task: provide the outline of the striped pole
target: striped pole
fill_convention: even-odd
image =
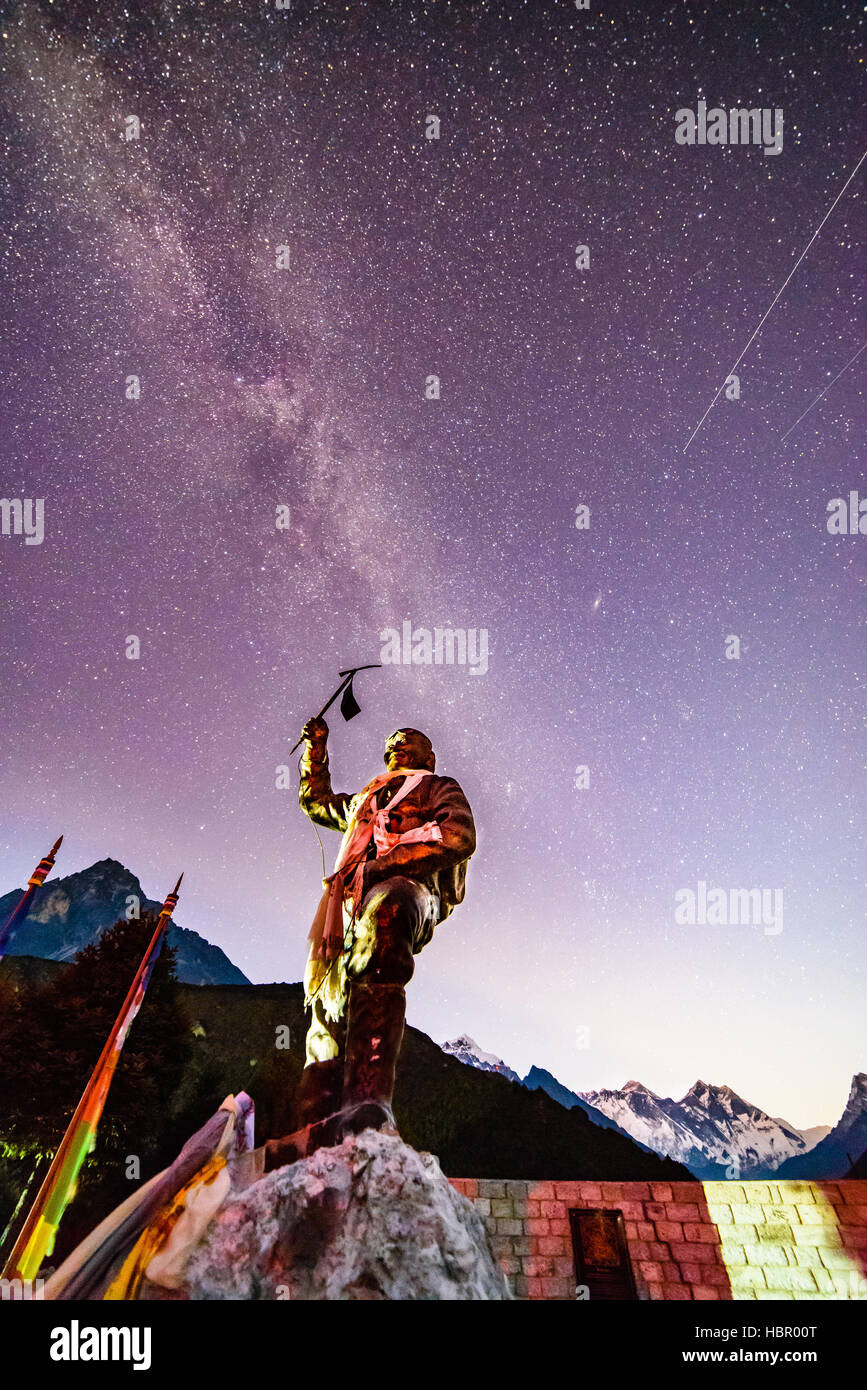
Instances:
[[[55,858],[63,839],[62,834],[56,842],[47,856],[43,858],[28,881],[28,886],[23,896],[0,931],[0,960],[4,956],[15,932],[28,913],[36,889],[42,885],[53,867]]]
[[[182,874],[173,890],[165,900],[153,935],[108,1038],[3,1270],[2,1278],[34,1279],[44,1259],[52,1252],[57,1229],[67,1207],[74,1196],[79,1172],[86,1157],[94,1149],[97,1128],[120,1054],[131,1025],[139,1010],[174,909],[177,905]]]

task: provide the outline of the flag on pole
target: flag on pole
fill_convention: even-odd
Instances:
[[[344,688],[340,706],[340,711],[345,721],[349,721],[361,712],[360,706],[355,698],[352,686],[352,677],[351,675]]]
[[[43,858],[28,881],[28,886],[23,896],[0,931],[0,960],[5,955],[14,934],[28,913],[36,889],[42,886],[55,862],[55,858],[63,839],[62,834],[56,842],[47,856]]]
[[[342,695],[340,710],[343,717],[347,722],[361,712],[360,707],[354,695],[353,686],[353,679],[359,671],[370,669],[377,669],[381,667],[381,663],[377,663],[348,669],[338,672],[342,679],[340,684],[317,714],[316,718],[322,718],[337,698]],[[290,750],[289,757],[295,752],[303,740],[303,734]]]
[[[3,1270],[3,1278],[34,1279],[46,1255],[51,1255],[59,1222],[75,1193],[79,1173],[85,1159],[95,1146],[97,1128],[124,1043],[142,1002],[165,936],[172,913],[178,901],[182,875],[162,906],[155,930],[108,1038]]]

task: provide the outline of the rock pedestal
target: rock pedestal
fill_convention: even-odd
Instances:
[[[183,1286],[170,1296],[194,1300],[507,1300],[511,1296],[491,1250],[483,1221],[470,1202],[452,1188],[433,1156],[416,1152],[396,1137],[370,1130],[265,1176],[221,1207],[185,1266]],[[143,1296],[160,1297],[162,1292],[154,1287]]]

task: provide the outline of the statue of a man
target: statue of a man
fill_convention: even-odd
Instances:
[[[414,972],[414,958],[431,939],[434,929],[464,897],[467,863],[477,844],[470,806],[456,780],[435,775],[435,756],[429,738],[414,729],[399,729],[386,740],[384,759],[386,770],[355,796],[332,791],[327,750],[328,726],[316,717],[305,725],[300,788],[300,805],[313,822],[344,832],[334,873],[324,883],[325,891],[310,932],[311,945],[305,975],[305,1003],[312,1011],[306,1046],[306,1063],[296,1097],[297,1133],[267,1143],[266,1167],[274,1169],[368,1127],[396,1129],[391,1108],[397,1061],[404,1030],[406,985]]]

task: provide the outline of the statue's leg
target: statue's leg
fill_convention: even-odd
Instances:
[[[339,1142],[339,1121],[336,1117],[342,1106],[346,1030],[345,1017],[335,1022],[327,1013],[321,997],[315,997],[311,1006],[311,1018],[306,1040],[306,1061],[294,1099],[294,1127],[292,1133],[280,1139],[266,1141],[266,1172],[292,1163],[315,1152],[318,1148]]]
[[[311,1007],[311,1018],[306,1039],[306,1062],[295,1097],[297,1128],[313,1124],[340,1110],[342,1102],[346,1025],[344,1019],[334,1022],[326,1013],[320,998],[314,998]]]
[[[345,1017],[335,1022],[328,1014],[320,996],[312,1000],[310,1008],[311,1015],[306,1038],[305,1050],[306,1054],[305,1067],[320,1063],[324,1063],[343,1055],[346,1030]]]
[[[266,1142],[266,1170],[277,1168],[340,1142],[343,1135],[367,1128],[394,1128],[392,1104],[396,1067],[404,1030],[405,986],[414,972],[413,954],[429,941],[439,914],[439,900],[416,881],[396,876],[377,885],[366,895],[355,924],[353,944],[347,964],[348,1002],[343,1018],[335,1024],[317,998],[313,1001],[307,1041],[307,1061],[297,1095],[299,1131],[280,1139]],[[342,1082],[342,1109],[336,1115],[332,1108]]]
[[[414,971],[413,947],[429,939],[439,903],[421,884],[403,877],[395,877],[376,885],[364,899],[356,926],[354,945],[347,966],[349,993],[343,1101],[344,1105],[343,1133],[353,1133],[369,1127],[395,1129],[392,1102],[397,1062],[404,1032],[405,1012],[405,987]]]

